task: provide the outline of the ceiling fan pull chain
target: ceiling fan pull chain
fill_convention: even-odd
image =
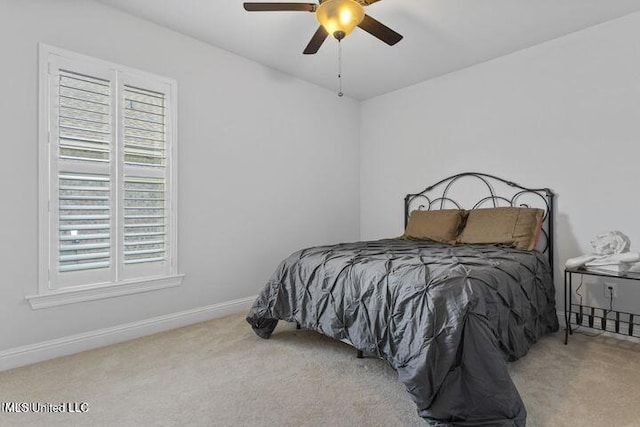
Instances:
[[[338,50],[338,71],[339,89],[338,96],[341,97],[343,96],[342,87],[342,46],[340,40],[338,42],[339,47]]]

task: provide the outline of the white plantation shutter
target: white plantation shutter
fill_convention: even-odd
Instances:
[[[49,64],[50,100],[50,112],[49,119],[51,152],[49,218],[51,247],[49,272],[50,278],[50,287],[54,288],[112,281],[114,274],[114,219],[115,195],[112,176],[113,171],[114,135],[113,72],[108,68],[85,64],[77,64],[61,58],[54,58]]]
[[[173,158],[175,151],[173,136],[175,82],[101,61],[79,56],[49,53],[47,57],[46,80],[46,117],[47,140],[41,150],[41,188],[41,206],[47,206],[46,215],[41,209],[41,245],[47,247],[40,252],[48,260],[47,275],[39,281],[41,293],[62,288],[123,283],[139,278],[166,277],[176,274],[175,253],[175,224]]]
[[[124,264],[136,264],[163,261],[166,259],[166,246],[167,242],[166,223],[166,188],[164,179],[125,176],[124,233]]]
[[[125,192],[124,209],[124,264],[138,264],[165,261],[166,257],[167,234],[166,183],[165,177],[166,171],[166,101],[164,93],[124,85],[124,161],[125,167],[124,188]]]
[[[123,155],[122,174],[123,201],[122,202],[123,234],[121,249],[122,270],[125,277],[136,276],[145,272],[149,274],[161,274],[167,269],[171,246],[170,235],[171,231],[170,189],[170,176],[168,172],[167,148],[171,141],[167,129],[170,123],[167,106],[170,99],[169,87],[163,83],[145,81],[137,76],[123,74],[121,81],[121,104],[123,113],[121,119],[122,151]]]
[[[81,163],[90,168],[92,163],[108,164],[110,160],[111,144],[111,87],[109,81],[60,69],[58,76],[58,109],[57,120],[60,167],[58,173],[59,246],[58,271],[65,272],[109,268],[111,264],[111,193],[109,171],[100,166],[94,169],[99,174],[73,173]]]
[[[59,110],[58,115],[60,154],[60,159],[100,162],[109,162],[110,157],[112,128],[111,123],[111,82],[80,74],[61,70],[58,79]]]
[[[125,165],[133,165],[164,168],[166,163],[166,126],[167,118],[165,94],[124,85],[124,159]]]
[[[64,172],[59,174],[59,250],[58,269],[61,273],[65,272],[108,268],[111,264],[111,232],[110,179],[108,175],[73,174]]]

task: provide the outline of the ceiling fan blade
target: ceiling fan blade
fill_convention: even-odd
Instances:
[[[364,6],[366,6],[376,3],[381,0],[363,0],[362,2]]]
[[[371,17],[365,14],[364,18],[358,26],[365,31],[391,46],[392,46],[399,42],[403,37],[403,36]]]
[[[328,35],[327,31],[325,30],[323,26],[319,26],[317,30],[314,34],[303,53],[306,54],[315,54],[319,49],[327,37]]]
[[[244,10],[253,12],[262,11],[298,11],[315,12],[317,5],[312,3],[258,3],[244,2]]]

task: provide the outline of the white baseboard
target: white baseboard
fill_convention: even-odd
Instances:
[[[6,370],[39,362],[84,351],[117,343],[197,323],[244,311],[249,309],[256,297],[252,296],[221,303],[165,315],[130,323],[74,335],[10,349],[0,352],[0,371]]]

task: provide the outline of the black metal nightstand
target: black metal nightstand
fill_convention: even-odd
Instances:
[[[564,280],[564,305],[565,327],[565,345],[567,344],[569,335],[573,333],[571,326],[572,323],[578,326],[586,327],[623,335],[640,338],[640,314],[636,313],[631,313],[572,303],[572,279],[573,275],[593,276],[617,279],[640,281],[640,272],[615,273],[604,270],[576,268],[577,269],[566,268]],[[607,322],[613,322],[614,326],[613,330],[607,330]]]

